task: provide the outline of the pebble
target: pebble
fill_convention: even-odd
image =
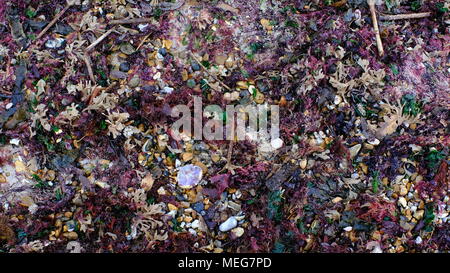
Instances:
[[[125,72],[117,70],[112,70],[110,73],[110,77],[112,80],[123,79],[127,78],[128,75]]]
[[[380,140],[379,140],[376,138],[375,138],[372,140],[367,141],[368,144],[376,146],[380,144]]]
[[[135,51],[134,47],[130,44],[128,43],[126,43],[121,45],[120,50],[121,52],[127,55],[130,55],[134,53]]]
[[[283,140],[280,138],[276,138],[278,139],[275,139],[271,141],[271,145],[274,149],[278,149],[282,147],[283,145]]]
[[[198,212],[199,213],[204,210],[204,204],[200,202],[195,203],[193,206],[192,206],[194,210]]]
[[[343,229],[348,232],[352,231],[353,228],[350,226],[348,226]]]
[[[130,69],[130,64],[128,62],[124,62],[120,64],[119,70],[123,72],[128,72]]]
[[[191,64],[192,69],[195,71],[199,71],[200,69],[200,65],[198,63],[194,62]]]
[[[136,75],[128,82],[128,86],[131,88],[134,88],[138,86],[140,83],[140,79],[138,75]]]
[[[199,183],[202,177],[202,169],[196,165],[190,164],[180,168],[177,175],[177,179],[178,185],[182,188],[191,188]]]
[[[399,194],[401,195],[399,196],[405,196],[408,192],[407,188],[405,187],[407,186],[402,185],[400,188]]]
[[[61,38],[58,38],[54,39],[47,40],[46,44],[45,42],[45,47],[52,49],[55,49],[60,48],[64,45],[65,41],[65,39]]]
[[[341,96],[337,95],[336,95],[334,99],[334,103],[335,105],[339,105],[342,101],[342,100]]]
[[[63,233],[63,235],[64,237],[70,240],[76,240],[78,239],[78,235],[77,233],[72,231],[73,232],[69,232]]]
[[[162,55],[162,56],[166,56],[167,52],[166,48],[160,48],[158,51],[158,53]]]
[[[200,224],[199,219],[198,221],[197,219],[193,221],[191,225],[192,228],[195,229],[199,228],[200,226]]]
[[[4,183],[8,182],[7,181],[6,177],[2,174],[0,174],[0,184]]]
[[[300,162],[300,165],[301,169],[305,169],[307,166],[307,162],[308,162],[306,158],[304,160],[303,158]]]
[[[237,225],[237,219],[233,216],[231,216],[224,222],[219,226],[219,230],[222,232],[226,232],[236,227]]]
[[[166,87],[163,88],[163,93],[168,94],[172,93],[174,89],[174,88],[166,86]]]
[[[182,160],[185,162],[189,161],[193,159],[193,153],[186,152],[188,153],[183,153],[182,156]]]
[[[407,206],[407,202],[405,198],[404,197],[400,197],[398,200],[398,202],[402,207],[406,207]]]
[[[187,86],[190,88],[194,88],[196,85],[196,83],[194,79],[191,79],[187,80]]]
[[[218,55],[216,56],[215,57],[215,62],[219,65],[224,65],[228,57],[225,55]]]
[[[424,215],[424,210],[418,210],[414,213],[413,217],[417,219],[418,220],[422,219]]]
[[[179,209],[174,205],[170,203],[168,203],[168,207],[169,211],[174,211],[175,209],[175,211]]]
[[[245,230],[241,227],[237,227],[237,228],[232,229],[232,231],[231,231],[236,237],[240,237],[244,234]]]
[[[416,245],[417,244],[421,244],[423,241],[421,237],[419,236],[418,235],[416,239],[415,240]]]

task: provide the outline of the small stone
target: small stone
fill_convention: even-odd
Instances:
[[[418,220],[421,220],[423,218],[424,214],[424,210],[418,210],[414,213],[413,217]]]
[[[353,228],[350,226],[348,226],[343,229],[348,232],[352,231]]]
[[[214,163],[218,162],[220,159],[220,155],[219,155],[215,153],[211,155],[211,158]]]
[[[52,49],[62,48],[65,43],[65,39],[61,38],[55,38],[57,39],[53,39],[47,40],[46,44],[45,42],[45,47]]]
[[[226,92],[225,94],[224,92],[223,99],[227,101],[231,101],[231,93],[230,92]]]
[[[380,140],[379,140],[375,138],[373,139],[372,139],[366,142],[371,145],[376,146],[380,144]]]
[[[218,55],[216,56],[215,57],[215,62],[219,65],[224,65],[228,57],[225,55]]]
[[[195,229],[199,228],[200,226],[200,224],[199,219],[198,221],[197,219],[193,221],[191,225],[192,228]]]
[[[187,80],[187,86],[190,88],[194,88],[196,85],[196,83],[194,79],[191,79]]]
[[[416,245],[417,244],[421,244],[423,241],[421,237],[419,236],[417,236],[415,240]]]
[[[201,69],[199,64],[197,62],[193,62],[191,65],[192,69],[195,71],[199,71]]]
[[[303,158],[300,162],[300,165],[301,169],[305,169],[307,166],[307,164],[308,162],[306,158],[304,160]]]
[[[130,69],[130,64],[127,62],[122,62],[119,67],[119,70],[123,72],[128,72]]]
[[[332,203],[336,203],[335,204],[340,202],[341,200],[342,202],[342,198],[340,197],[334,197],[336,198],[332,199]]]
[[[230,94],[230,99],[231,101],[235,101],[239,99],[239,92],[235,91]]]
[[[183,153],[182,156],[182,160],[185,162],[189,161],[193,159],[193,153],[186,152],[188,153]]]
[[[168,94],[172,93],[174,89],[174,88],[166,86],[166,87],[163,88],[163,93]]]
[[[241,227],[237,227],[237,228],[232,229],[232,231],[231,231],[236,237],[240,237],[244,234],[245,230]]]
[[[362,146],[361,144],[358,144],[353,146],[349,149],[350,153],[350,157],[353,159],[359,152]]]
[[[407,231],[409,231],[413,229],[414,228],[413,224],[411,224],[403,220],[400,220],[400,227]]]
[[[402,185],[401,187],[400,185],[400,189],[399,194],[401,196],[405,196],[408,192],[407,188],[405,187],[407,186]]]
[[[121,45],[120,50],[121,52],[127,55],[130,55],[134,53],[135,51],[134,47],[130,44],[128,43],[126,43]]]
[[[5,183],[7,182],[6,177],[2,174],[0,174],[0,184]]]
[[[278,149],[282,147],[283,145],[283,140],[280,138],[276,138],[278,139],[275,139],[271,141],[271,145],[274,149]]]
[[[177,179],[178,185],[182,188],[191,188],[199,183],[202,177],[202,169],[199,167],[192,164],[190,164],[180,168],[177,175]]]
[[[162,55],[162,56],[166,56],[167,52],[166,48],[160,48],[158,51],[158,53]]]
[[[198,202],[196,203],[192,206],[194,210],[198,212],[199,213],[204,210],[204,204],[200,202]]]
[[[237,219],[233,216],[231,216],[224,222],[219,226],[219,230],[222,232],[226,232],[236,227],[237,225]]]
[[[70,218],[72,217],[73,213],[71,212],[65,212],[64,215],[65,217]]]
[[[184,219],[185,222],[190,223],[192,222],[193,218],[190,216],[185,216]]]
[[[64,237],[70,240],[76,240],[78,239],[78,235],[77,233],[72,231],[73,232],[69,232],[63,233],[63,235]]]
[[[128,74],[124,72],[117,70],[112,70],[110,73],[110,77],[112,80],[116,80],[125,79],[128,77]]]
[[[407,202],[405,198],[404,197],[400,197],[398,200],[398,202],[402,207],[406,207],[407,206]]]
[[[140,79],[139,76],[135,75],[128,83],[128,86],[132,88],[133,88],[137,87],[140,83]]]
[[[336,95],[334,99],[334,103],[335,105],[339,105],[342,101],[342,97],[338,95]]]
[[[15,166],[16,172],[22,172],[26,171],[26,167],[22,161],[17,160],[16,162],[15,160]]]
[[[170,203],[168,203],[168,207],[169,211],[175,211],[179,209],[174,205]]]

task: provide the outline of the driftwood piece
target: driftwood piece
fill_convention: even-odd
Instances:
[[[69,8],[73,5],[74,1],[68,1],[67,5],[64,8],[64,9],[59,12],[53,19],[38,35],[35,40],[39,40],[61,17]]]
[[[369,0],[367,1],[370,9],[374,30],[376,36],[376,40],[378,51],[380,56],[382,56],[384,55],[384,51],[381,38],[379,29],[378,24],[375,5],[375,0]]]
[[[432,13],[430,12],[424,12],[422,13],[416,13],[406,14],[388,15],[380,16],[380,20],[388,21],[393,20],[413,19],[414,19],[430,17]]]

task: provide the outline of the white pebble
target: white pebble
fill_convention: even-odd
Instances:
[[[415,241],[416,244],[421,244],[423,240],[422,239],[420,236],[418,236]]]
[[[222,232],[226,232],[236,227],[237,225],[237,219],[233,216],[231,216],[224,222],[219,226],[219,230]]]
[[[276,138],[278,139],[275,139],[271,141],[271,145],[274,149],[278,149],[282,147],[283,146],[283,142],[281,138]]]

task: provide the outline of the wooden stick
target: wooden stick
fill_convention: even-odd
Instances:
[[[379,29],[378,24],[375,6],[375,0],[367,0],[370,10],[372,18],[374,30],[376,36],[376,40],[378,51],[380,56],[382,56],[384,55],[384,51],[381,38]]]
[[[154,19],[152,18],[134,18],[130,19],[124,19],[112,20],[108,23],[111,24],[132,24],[145,23],[149,23]]]
[[[87,52],[88,52],[94,48],[96,46],[103,40],[111,33],[115,30],[115,28],[111,28],[111,29],[107,31],[107,32],[102,35],[97,39],[90,45],[84,50]]]
[[[229,87],[217,78],[216,76],[209,73],[207,69],[195,55],[191,52],[189,52],[190,54],[200,66],[204,69],[206,73],[212,77],[218,82],[225,88],[229,91],[231,91],[231,88]],[[220,90],[215,90],[218,91]]]
[[[55,24],[66,11],[73,5],[74,1],[68,1],[67,5],[65,6],[63,10],[61,10],[47,26],[39,33],[35,40],[39,40],[51,27]]]
[[[86,51],[83,58],[85,63],[87,67],[89,76],[93,84],[96,82],[95,79],[92,68],[91,63],[90,57],[87,53]]]
[[[140,43],[136,49],[136,51],[138,51],[142,45],[146,42],[147,38],[151,35],[149,34],[144,37],[144,38]]]
[[[430,12],[425,12],[421,13],[416,13],[406,14],[388,15],[380,16],[380,20],[395,20],[410,19],[425,18],[431,16],[432,13]]]

